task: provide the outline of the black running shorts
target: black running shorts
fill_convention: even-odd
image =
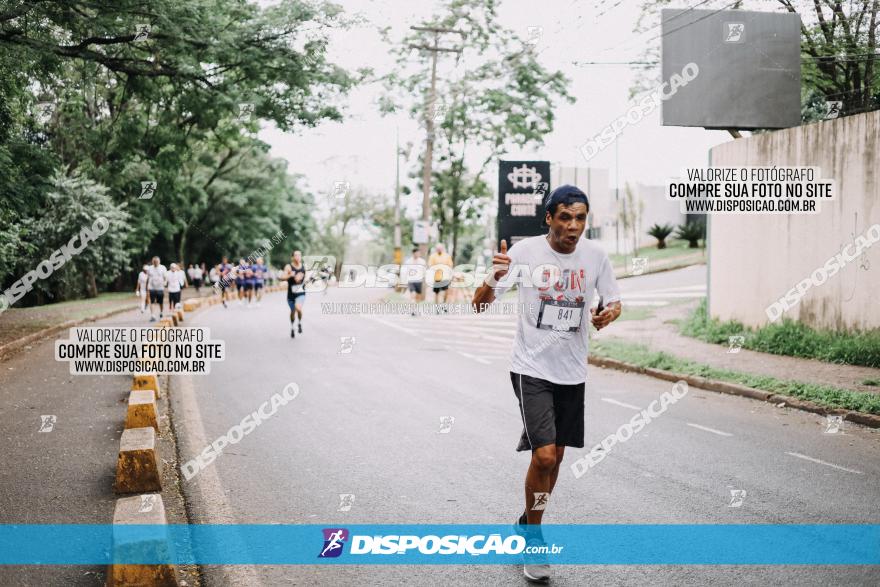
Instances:
[[[511,372],[511,381],[518,401],[524,428],[516,451],[532,450],[546,445],[569,446],[579,448],[584,448],[584,405],[585,383],[567,385],[557,384],[545,380]]]

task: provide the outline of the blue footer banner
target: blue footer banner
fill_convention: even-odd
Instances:
[[[532,555],[552,564],[591,565],[880,565],[880,525],[544,525],[539,532],[505,525],[194,525],[0,525],[0,565],[107,564],[201,564],[224,565],[247,564],[512,564]]]

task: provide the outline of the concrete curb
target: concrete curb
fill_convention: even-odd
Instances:
[[[171,552],[171,542],[166,531],[162,531],[160,527],[167,527],[167,519],[161,495],[153,493],[148,493],[117,499],[114,511],[113,522],[114,526],[113,549],[114,558],[118,556],[125,560],[126,555],[160,559],[167,557]],[[175,565],[164,564],[156,565],[124,564],[110,564],[107,571],[106,587],[123,587],[135,585],[148,586],[177,587],[179,583]],[[117,536],[116,526],[139,525],[152,527],[151,531],[146,531],[136,540],[132,540],[131,534],[126,535],[121,529]]]
[[[820,405],[810,401],[772,393],[742,385],[698,376],[679,374],[664,370],[642,367],[612,358],[590,356],[588,360],[589,364],[599,367],[637,373],[668,381],[684,380],[691,386],[706,390],[733,395],[743,396],[776,404],[783,403],[788,407],[822,415],[842,415],[846,420],[874,428],[880,428],[880,415],[869,414],[838,408],[832,408]]]

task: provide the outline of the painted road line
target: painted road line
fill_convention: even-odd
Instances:
[[[367,315],[363,315],[364,318],[378,322],[387,326],[403,332],[410,335],[415,336],[419,336],[418,332],[408,328],[399,325],[387,320],[373,316]]]
[[[430,341],[447,344],[453,344],[465,346],[474,346],[480,348],[485,348],[488,342],[495,342],[509,344],[513,343],[513,337],[503,337],[488,335],[472,335],[472,339],[468,340],[462,334],[460,338],[446,338],[432,337]],[[443,333],[446,334],[453,334],[451,333]]]
[[[732,434],[708,427],[688,422],[687,425],[691,427],[712,433],[720,436],[724,436],[728,437],[733,436]]]
[[[491,362],[482,357],[461,351],[455,351],[460,355],[486,365],[492,364]],[[450,348],[449,350],[454,350]]]
[[[786,454],[809,461],[820,464],[835,468],[841,470],[857,474],[864,474],[863,472],[856,470],[837,465],[798,453],[792,452],[786,452]]]
[[[601,398],[601,400],[606,402],[612,404],[631,409],[639,411],[643,408],[630,404],[623,402],[617,400],[612,398],[605,398]]]

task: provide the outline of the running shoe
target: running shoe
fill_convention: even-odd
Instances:
[[[517,534],[525,536],[528,530],[527,521],[527,517],[524,511],[512,527]]]
[[[301,323],[302,322],[298,323],[298,333],[302,334],[302,328]]]
[[[291,325],[291,327],[290,334],[291,338],[295,338],[295,330],[293,327],[293,325]]]
[[[548,583],[550,579],[550,566],[547,560],[546,552],[528,552],[524,555],[523,576],[530,582],[544,584]],[[527,550],[539,548],[546,548],[546,544],[542,539],[533,537],[527,540]]]

